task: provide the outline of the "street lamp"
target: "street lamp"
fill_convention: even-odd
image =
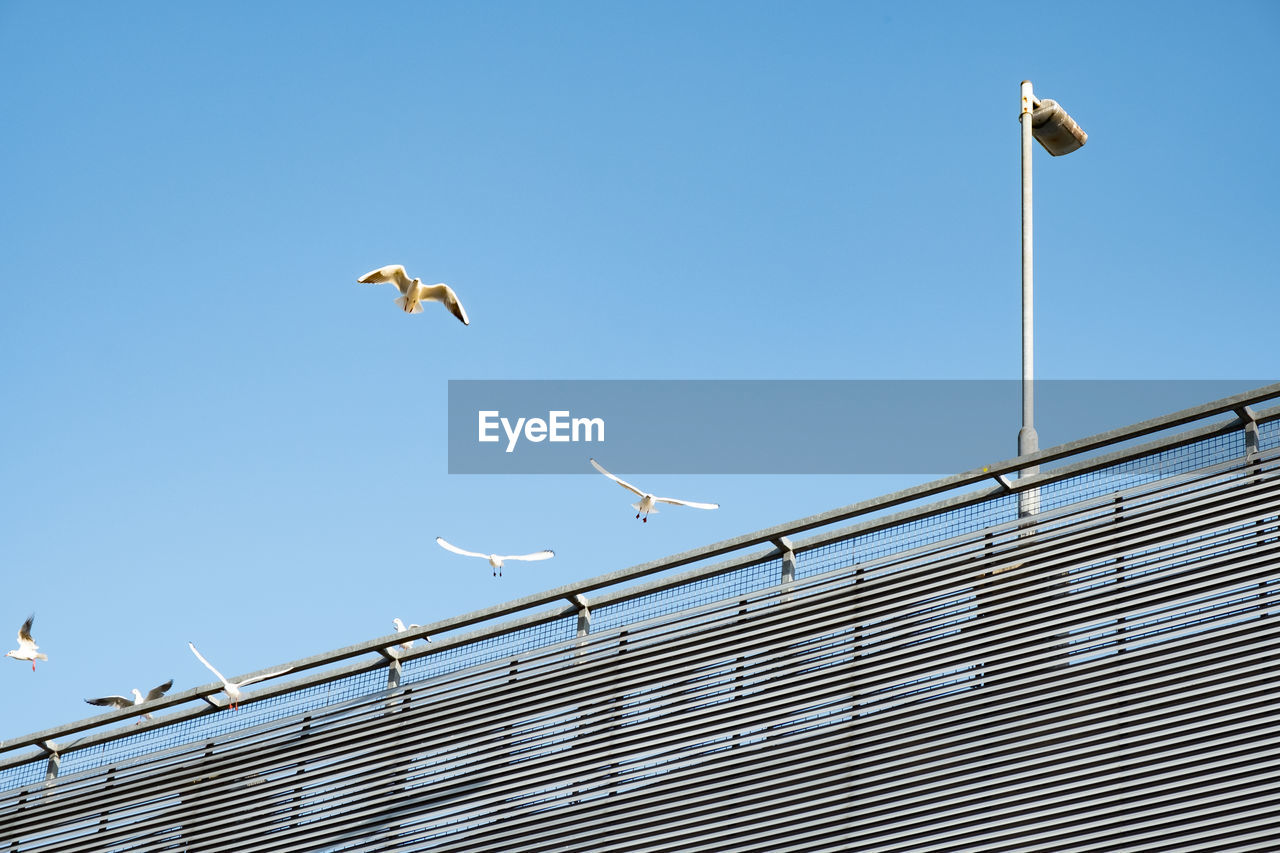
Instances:
[[[1022,297],[1022,425],[1018,437],[1018,453],[1020,457],[1038,451],[1038,437],[1034,425],[1032,210],[1032,150],[1031,143],[1033,136],[1053,157],[1067,154],[1082,147],[1087,140],[1087,135],[1056,101],[1036,99],[1031,82],[1023,80],[1021,84],[1021,111],[1019,119],[1021,127]],[[1031,515],[1038,511],[1038,494],[1024,491],[1020,509],[1021,515]],[[1038,465],[1020,471],[1020,478],[1038,473]]]

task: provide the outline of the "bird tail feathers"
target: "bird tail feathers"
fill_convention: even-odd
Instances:
[[[47,654],[38,652],[35,654],[35,658],[42,661],[47,661],[48,659]]]
[[[411,314],[422,313],[423,309],[420,302],[415,302],[412,306],[412,308],[407,307],[408,297],[404,296],[401,296],[395,299],[395,303],[404,311]]]
[[[641,502],[637,502],[632,504],[630,506],[638,511],[642,511]],[[647,512],[650,514],[659,514],[659,509],[655,506]]]

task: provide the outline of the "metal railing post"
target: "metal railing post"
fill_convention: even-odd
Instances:
[[[785,590],[780,600],[785,604],[791,600],[792,585],[795,581],[796,571],[796,557],[793,545],[789,538],[785,536],[780,536],[773,540],[773,544],[781,550],[781,572],[780,583],[785,585]]]
[[[40,748],[47,752],[49,756],[46,771],[46,783],[54,780],[58,775],[60,768],[60,761],[61,759],[59,746],[56,742],[50,740],[39,742]]]
[[[575,658],[581,656],[585,642],[585,638],[590,634],[591,612],[586,597],[580,593],[575,593],[566,599],[577,608],[577,618],[575,652]]]

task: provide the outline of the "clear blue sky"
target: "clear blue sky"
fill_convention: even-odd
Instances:
[[[720,511],[671,510],[640,526],[624,493],[585,467],[583,477],[451,477],[446,472],[445,397],[448,378],[1016,378],[1019,353],[1018,84],[1062,102],[1091,135],[1086,149],[1053,161],[1036,148],[1038,375],[1057,378],[1214,378],[1276,375],[1277,113],[1266,98],[1277,89],[1280,9],[1275,3],[1071,3],[1050,16],[1044,4],[856,3],[1,3],[0,26],[5,304],[0,314],[0,638],[34,610],[47,666],[0,661],[0,739],[88,716],[81,699],[175,679],[175,690],[210,680],[184,646],[190,638],[227,674],[247,672],[389,632],[391,618],[433,621],[882,493],[914,481],[891,477],[634,477],[656,491],[722,503]],[[465,329],[437,306],[411,318],[396,311],[391,288],[356,285],[359,274],[388,262],[456,288],[474,321]],[[557,550],[554,561],[511,567],[503,579],[434,545],[437,534],[475,550]],[[1072,439],[1041,424],[1044,445]]]

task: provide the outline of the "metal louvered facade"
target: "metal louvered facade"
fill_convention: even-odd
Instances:
[[[552,593],[538,600],[423,628],[437,640],[403,655],[390,650],[393,637],[295,663],[308,676],[259,695],[234,714],[211,706],[212,685],[162,699],[154,721],[136,729],[127,710],[0,745],[0,835],[4,851],[700,851],[1274,851],[1280,849],[1280,408],[1256,414],[1248,405],[1280,396],[1274,387],[1165,424],[1197,428],[1132,448],[1137,429],[1106,440],[1039,455],[1067,463],[1011,485],[1012,461],[955,482],[987,487],[888,515],[908,501],[894,496]],[[1032,496],[1040,511],[1019,516]]]

